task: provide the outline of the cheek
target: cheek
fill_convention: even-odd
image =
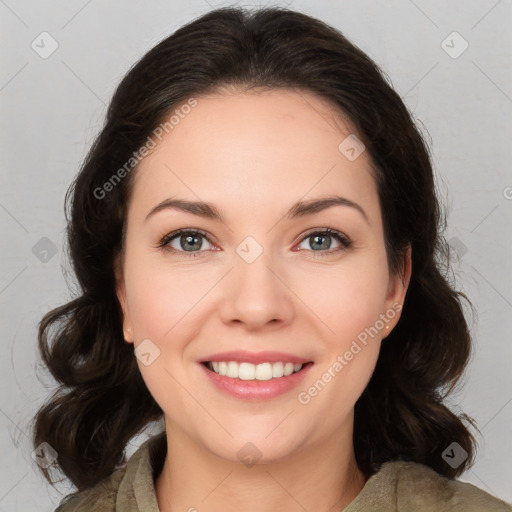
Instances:
[[[311,438],[321,438],[339,430],[341,425],[348,425],[356,403],[362,394],[370,379],[378,357],[379,345],[377,339],[374,344],[354,350],[349,361],[346,355],[346,351],[341,351],[333,355],[329,362],[318,369],[318,373],[304,386],[299,390],[297,395],[298,409],[296,418],[298,422],[299,413],[305,424],[309,424]]]
[[[130,312],[135,331],[136,339],[148,338],[162,341],[172,338],[173,331],[182,331],[185,325],[193,324],[194,316],[200,309],[198,303],[215,281],[213,276],[206,275],[195,270],[192,266],[178,270],[149,261],[145,263],[141,259],[140,263],[135,263],[128,269],[127,274],[130,278],[126,283],[129,300]]]
[[[186,353],[188,341],[193,339],[200,324],[195,317],[200,308],[194,306],[207,290],[207,284],[204,279],[200,282],[192,272],[178,272],[167,265],[163,266],[151,261],[147,257],[133,258],[126,266],[126,285],[135,340],[135,349],[148,339],[153,343],[148,344],[151,360],[150,364],[145,365],[140,357],[137,362],[143,379],[152,396],[164,411],[184,410],[183,405],[189,398],[178,383],[188,381],[183,363]]]
[[[307,307],[304,311],[309,311],[308,316],[316,318],[324,326],[322,330],[337,348],[341,349],[348,343],[367,328],[374,326],[380,314],[384,312],[388,285],[388,277],[387,264],[373,255],[359,257],[355,255],[336,265],[317,265],[313,268],[304,267],[301,272],[295,271],[291,276],[290,287],[304,302]]]

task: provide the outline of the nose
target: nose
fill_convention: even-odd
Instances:
[[[253,262],[241,252],[242,256],[235,255],[233,268],[223,281],[222,300],[219,311],[223,322],[227,324],[239,323],[244,325],[249,332],[264,328],[268,324],[277,327],[291,322],[295,313],[293,301],[294,294],[286,284],[286,273],[283,266],[272,260],[271,255],[264,251]]]

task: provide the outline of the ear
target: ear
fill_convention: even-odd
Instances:
[[[387,325],[390,328],[385,330],[387,336],[391,331],[395,327],[399,320],[405,299],[406,294],[410,281],[412,270],[412,249],[410,243],[403,252],[402,257],[401,267],[395,276],[391,276],[388,289],[388,294],[386,300],[386,311],[394,311],[395,313],[389,321]]]
[[[133,328],[131,320],[131,317],[127,303],[126,290],[121,260],[120,256],[115,263],[116,294],[122,309],[123,323],[123,330],[125,341],[132,344],[134,340],[133,335]]]

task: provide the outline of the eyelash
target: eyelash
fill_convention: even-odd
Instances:
[[[186,234],[198,234],[205,238],[209,243],[213,244],[206,232],[198,229],[181,229],[165,235],[160,240],[157,246],[157,248],[165,252],[184,254],[187,257],[196,257],[201,256],[205,252],[201,250],[193,252],[189,251],[182,251],[172,248],[168,245],[171,241],[180,236]],[[342,233],[330,228],[326,228],[321,230],[310,231],[303,236],[299,242],[299,244],[316,234],[324,235],[328,235],[339,241],[342,246],[334,250],[320,251],[315,251],[311,250],[315,257],[322,257],[330,255],[339,251],[347,249],[352,245],[352,241]]]

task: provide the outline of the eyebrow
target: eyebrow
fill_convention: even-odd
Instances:
[[[346,198],[335,195],[333,196],[323,197],[307,201],[299,201],[293,205],[284,216],[286,219],[291,220],[320,212],[328,208],[335,206],[344,206],[352,208],[359,212],[363,216],[367,223],[369,223],[368,216],[362,207],[358,204]],[[158,212],[167,209],[173,209],[189,213],[206,218],[220,221],[224,223],[224,219],[221,213],[213,204],[201,201],[192,201],[181,199],[168,198],[156,205],[147,215],[145,221]]]

